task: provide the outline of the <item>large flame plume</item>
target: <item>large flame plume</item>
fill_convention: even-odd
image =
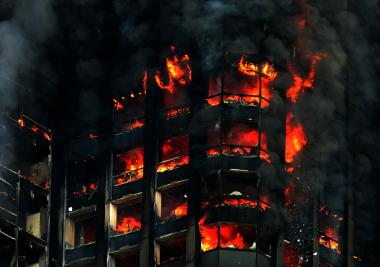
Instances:
[[[293,163],[296,157],[305,146],[306,145],[308,141],[303,127],[299,122],[295,121],[293,112],[289,112],[286,117],[286,137],[285,156],[285,160],[287,164]]]
[[[154,77],[157,84],[161,89],[166,90],[171,94],[175,93],[176,89],[189,85],[192,79],[192,71],[190,63],[190,57],[186,54],[182,56],[177,55],[175,50],[176,50],[174,46],[171,46],[171,51],[173,55],[171,58],[166,58],[166,73],[167,77],[166,82],[162,76],[161,72],[157,72]]]

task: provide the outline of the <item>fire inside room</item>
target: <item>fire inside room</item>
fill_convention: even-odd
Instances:
[[[380,46],[373,36],[380,35],[379,5],[376,0],[353,1],[283,0],[266,1],[252,0],[2,0],[0,8],[0,267],[212,267],[348,267],[377,266],[377,230],[380,220],[377,203],[380,193],[377,176],[380,166],[374,161],[380,158],[380,131],[377,125],[379,61]]]

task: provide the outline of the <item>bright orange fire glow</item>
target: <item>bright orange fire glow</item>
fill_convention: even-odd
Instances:
[[[248,249],[252,247],[254,241],[253,238],[254,235],[252,227],[235,224],[231,224],[223,223],[220,226],[220,248],[227,248]],[[198,224],[201,237],[201,251],[204,252],[215,249],[218,245],[218,225],[204,225],[207,216],[203,216],[199,221]]]
[[[124,109],[124,105],[120,103],[117,99],[113,99],[114,104],[114,108],[117,110],[121,110]]]
[[[74,196],[78,196],[87,194],[91,193],[96,190],[96,183],[89,183],[91,184],[83,185],[82,184],[82,189],[80,191],[76,191],[72,192],[73,197]]]
[[[94,139],[100,137],[98,135],[94,133],[90,133],[88,136],[89,139]]]
[[[327,206],[321,206],[319,210],[319,212],[320,212],[326,215],[327,216],[328,216],[336,221],[339,221],[337,222],[344,220],[344,218],[336,214],[334,214],[325,207]]]
[[[339,247],[339,243],[331,238],[331,236],[330,238],[326,232],[326,235],[320,235],[319,239],[319,243],[327,248],[332,250],[338,254],[341,254],[341,251]]]
[[[175,47],[172,45],[171,50],[174,56],[171,58],[166,58],[166,70],[168,79],[166,84],[162,77],[160,72],[157,72],[154,77],[157,84],[160,88],[169,91],[172,95],[176,91],[177,87],[183,87],[187,85],[191,82],[192,78],[192,72],[190,64],[190,57],[186,54],[181,57],[175,54]]]
[[[19,118],[17,122],[20,127],[25,127],[25,122],[23,118]]]
[[[255,129],[251,129],[251,127],[243,124],[233,124],[227,125],[224,128],[228,129],[228,131],[222,131],[222,141],[223,145],[219,148],[212,148],[206,151],[208,157],[217,156],[221,154],[231,156],[252,156],[252,152],[254,147],[258,146],[259,140],[259,131]],[[267,138],[265,133],[261,133],[260,144],[260,158],[264,159],[267,163],[271,163],[270,156],[266,151],[268,151]],[[215,139],[215,132],[211,132],[213,133],[209,133],[209,139]]]
[[[215,249],[217,247],[218,243],[218,226],[216,225],[204,225],[207,216],[203,216],[198,222],[199,230],[201,238],[201,251],[204,252]]]
[[[189,162],[189,156],[183,156],[172,160],[163,162],[164,163],[159,164],[157,168],[157,172],[161,172],[170,171],[180,167],[188,164]]]
[[[243,55],[240,60],[238,66],[238,70],[242,73],[249,76],[256,76],[258,75],[260,70],[259,66],[252,63],[246,61],[246,57],[247,56]],[[262,74],[267,78],[271,80],[275,79],[279,73],[275,71],[275,70],[273,65],[272,65],[267,62],[265,62],[262,66],[261,70],[261,74]]]
[[[186,201],[185,203],[183,203],[179,205],[175,208],[173,212],[176,217],[180,217],[188,215],[187,214],[188,206]]]
[[[226,199],[224,200],[222,205],[230,206],[234,207],[245,208],[245,207],[250,208],[255,208],[259,205],[261,211],[265,211],[271,207],[267,204],[268,202],[268,198],[264,196],[263,196],[261,197],[262,201],[253,200],[249,199]]]
[[[310,70],[306,77],[302,77],[301,75],[297,73],[293,64],[289,64],[289,71],[291,74],[293,79],[293,83],[291,87],[287,90],[287,97],[291,102],[296,103],[299,97],[304,93],[305,89],[313,89],[314,85],[315,71],[316,64],[326,56],[324,53],[317,53],[312,56]]]
[[[147,85],[148,77],[148,73],[145,69],[143,77],[142,84],[144,95],[146,95],[147,91]]]
[[[141,221],[133,217],[124,217],[117,223],[117,227],[116,232],[119,234],[124,234],[139,230],[141,229]]]
[[[307,138],[303,128],[301,124],[297,122],[294,121],[294,114],[291,112],[289,112],[286,117],[286,138],[285,155],[285,159],[286,163],[293,163],[295,159],[295,158],[298,154],[304,147],[307,143]]]
[[[142,127],[146,124],[145,123],[143,120],[137,119],[132,121],[131,121],[127,123],[123,126],[123,129],[127,131],[131,131]]]
[[[188,114],[190,113],[190,109],[189,107],[186,107],[182,108],[175,108],[167,110],[164,115],[165,119],[170,119],[175,118],[183,114]]]
[[[129,151],[120,155],[117,160],[118,160],[119,165],[120,165],[125,168],[119,169],[122,171],[122,175],[118,176],[115,183],[120,184],[127,183],[143,178],[143,171],[144,161],[143,163],[144,152],[143,148],[138,148]]]
[[[163,172],[172,170],[188,164],[189,162],[189,135],[183,136],[178,136],[165,140],[162,146],[162,161],[157,168],[157,172]]]

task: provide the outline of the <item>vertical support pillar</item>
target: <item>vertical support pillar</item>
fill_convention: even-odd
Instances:
[[[157,132],[158,111],[157,100],[159,99],[157,90],[154,85],[151,78],[148,82],[148,86],[145,101],[145,115],[144,138],[144,164],[143,189],[142,212],[142,217],[141,221],[142,227],[142,237],[140,249],[140,267],[150,267],[154,266],[154,238],[153,234],[154,220],[153,202],[154,198],[154,186],[156,178],[156,166],[158,158],[158,130]],[[150,72],[148,77],[153,77],[153,72]]]
[[[284,265],[283,259],[284,257],[284,235],[282,230],[281,228],[275,237],[272,242],[271,249],[272,247],[271,254],[271,263],[272,267],[283,267]]]
[[[66,199],[66,173],[67,149],[66,151],[67,141],[63,135],[58,132],[54,134],[54,137],[52,143],[52,166],[50,182],[49,207],[50,214],[49,215],[49,224],[48,247],[48,266],[64,266],[64,227],[66,204],[65,197]]]
[[[319,267],[320,265],[319,241],[319,194],[314,195],[313,204],[312,217],[313,222],[312,233],[312,249],[313,247],[312,256],[312,266],[315,267]]]
[[[103,148],[104,150],[100,158],[100,162],[104,168],[102,172],[104,174],[99,177],[96,192],[97,190],[96,216],[97,216],[96,235],[96,266],[107,266],[109,245],[109,239],[108,241],[109,231],[109,191],[109,183],[111,179],[111,161],[110,140],[106,140]]]

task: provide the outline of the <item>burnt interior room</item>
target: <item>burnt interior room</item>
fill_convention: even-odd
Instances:
[[[0,267],[210,267],[352,267],[377,266],[380,187],[378,179],[380,151],[378,115],[380,99],[378,90],[380,45],[378,41],[380,20],[378,1],[365,0],[358,3],[346,0],[322,1],[315,0],[267,1],[241,0],[34,0],[0,0]]]

